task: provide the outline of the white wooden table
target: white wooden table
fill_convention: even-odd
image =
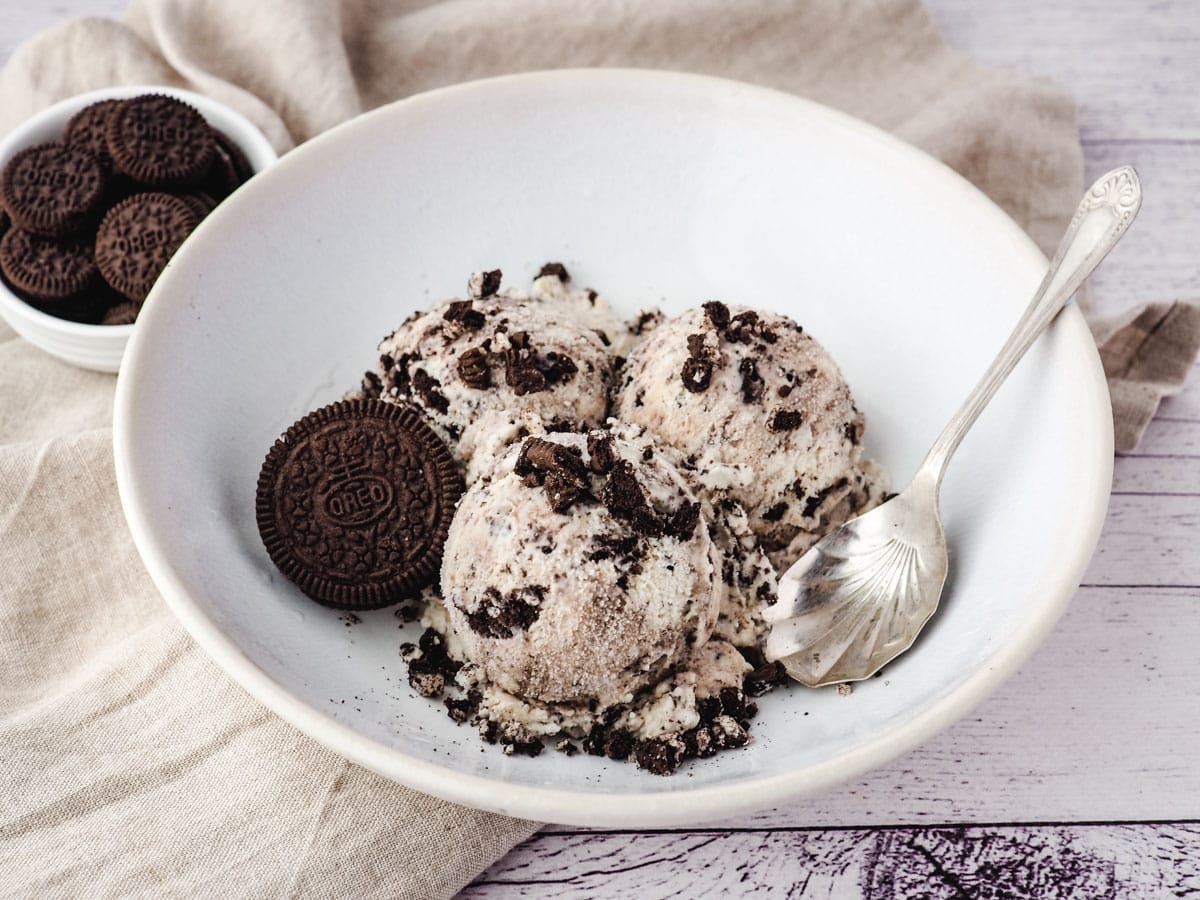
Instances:
[[[706,828],[642,833],[548,827],[481,875],[463,896],[492,898],[728,896],[827,898],[988,897],[1082,898],[1200,896],[1200,377],[1193,377],[1184,393],[1165,402],[1138,452],[1118,458],[1108,519],[1095,557],[1068,612],[1042,648],[1007,684],[965,719],[923,747],[864,777],[806,801]],[[1116,310],[1140,300],[1200,295],[1200,45],[1200,3],[1195,0],[1064,0],[926,0],[949,41],[987,63],[1049,77],[1076,94],[1089,178],[1124,161],[1138,167],[1147,197],[1139,221],[1093,281],[1093,300],[1101,310]],[[125,0],[0,0],[0,62],[25,38],[67,15],[121,15]]]

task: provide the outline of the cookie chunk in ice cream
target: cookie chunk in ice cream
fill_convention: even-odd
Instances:
[[[552,427],[561,422],[596,427],[604,422],[615,355],[592,323],[585,324],[558,307],[517,292],[500,292],[500,271],[473,274],[466,299],[445,301],[410,317],[378,345],[378,367],[364,378],[364,391],[385,401],[413,403],[422,409],[465,467],[468,482],[473,481],[532,418]],[[556,276],[542,276],[534,282],[546,282],[539,294],[555,291]]]
[[[659,680],[694,648],[705,643],[716,621],[724,591],[708,531],[701,519],[699,503],[682,477],[664,458],[602,430],[585,434],[559,433],[525,439],[489,474],[478,479],[461,501],[446,542],[441,588],[454,639],[462,654],[502,690],[534,704],[584,704],[595,710],[631,702],[635,693]]]
[[[865,423],[832,356],[794,321],[782,315],[711,302],[666,321],[635,347],[622,371],[614,412],[621,420],[639,424],[659,440],[677,449],[708,489],[725,493],[744,507],[751,527],[774,564],[782,571],[824,533],[876,502],[882,490],[878,469],[861,455]]]

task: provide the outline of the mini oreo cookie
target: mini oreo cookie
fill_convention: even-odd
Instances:
[[[106,134],[107,144],[115,166],[121,172],[149,186],[160,186],[197,180],[205,174],[213,157],[215,142],[213,132],[202,115],[188,104],[166,95],[143,95],[123,102],[110,113]]]
[[[142,193],[133,195],[110,209],[102,221],[96,236],[95,249],[96,262],[106,282],[129,299],[138,302],[143,301],[171,257],[199,222],[200,216],[184,199],[164,193]]]
[[[125,325],[134,323],[143,304],[123,299],[108,307],[103,313],[99,320],[100,325]]]
[[[110,116],[123,101],[114,99],[101,101],[88,105],[71,117],[64,130],[63,141],[70,145],[79,146],[89,151],[99,159],[107,170],[111,170],[113,163],[107,142],[107,130]]]
[[[253,173],[248,161],[239,147],[220,131],[213,129],[214,153],[209,169],[202,182],[202,188],[217,198],[224,199],[249,178]]]
[[[215,200],[207,194],[202,192],[191,194],[181,194],[177,195],[195,212],[200,220],[206,217],[217,205]]]
[[[374,400],[340,401],[310,413],[291,426],[268,452],[258,479],[256,517],[261,538],[273,563],[309,597],[329,607],[358,610],[384,607],[414,595],[436,577],[452,514],[465,486],[448,449],[417,408]]]
[[[26,148],[15,155],[6,165],[0,178],[0,196],[14,224],[28,232],[49,237],[63,237],[80,229],[99,208],[105,189],[105,174],[103,164],[85,148],[56,143],[47,143]]]
[[[90,286],[79,294],[65,299],[48,302],[28,301],[35,308],[54,317],[84,324],[98,325],[107,309],[115,303],[127,301],[97,278]]]
[[[213,129],[216,147],[227,155],[238,178],[239,184],[248,180],[254,173],[253,167],[240,147],[223,132],[218,129]]]
[[[11,227],[0,240],[0,269],[10,284],[33,300],[47,303],[66,300],[79,294],[95,282],[97,273],[90,246],[82,240],[68,240],[60,241],[34,234],[17,227]]]

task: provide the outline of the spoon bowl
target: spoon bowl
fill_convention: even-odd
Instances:
[[[936,500],[936,485],[927,478],[916,480],[902,493],[847,523],[817,544],[786,572],[779,584],[779,601],[764,610],[764,618],[771,627],[766,646],[768,659],[780,659],[793,679],[813,687],[866,678],[911,646],[937,607],[948,570],[947,549]]]

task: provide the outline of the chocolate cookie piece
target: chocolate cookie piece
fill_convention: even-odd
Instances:
[[[107,142],[107,130],[110,116],[123,101],[114,99],[93,103],[79,111],[68,121],[63,134],[63,141],[68,144],[81,147],[91,152],[104,166],[106,171],[111,171],[113,163]]]
[[[209,194],[202,192],[197,193],[183,194],[178,195],[196,214],[198,219],[201,220],[207,216],[216,206],[216,202]]]
[[[33,300],[45,303],[65,300],[81,293],[96,281],[97,270],[89,244],[80,240],[67,240],[59,241],[34,234],[17,227],[11,227],[0,241],[0,269],[10,284]]]
[[[56,317],[85,324],[96,325],[101,324],[102,318],[111,307],[119,303],[127,302],[124,297],[106,285],[101,278],[97,277],[90,286],[81,293],[73,297],[49,303],[34,303],[40,310]]]
[[[164,95],[145,95],[124,101],[110,114],[106,134],[108,148],[117,170],[149,186],[160,186],[196,180],[202,177],[208,169],[213,157],[215,142],[213,131],[200,113],[184,102]]]
[[[548,262],[543,265],[535,279],[543,277],[551,274],[564,284],[570,282],[571,277],[565,266],[559,262]],[[594,303],[594,291],[588,296]]]
[[[453,511],[465,487],[448,449],[415,407],[373,400],[341,401],[314,411],[291,426],[269,451],[259,476],[256,505],[257,526],[269,556],[282,573],[315,601],[346,610],[380,608],[414,595],[435,578]]]
[[[223,199],[228,196],[241,184],[243,179],[239,176],[229,155],[221,148],[215,145],[212,161],[206,174],[200,183],[204,189],[214,197]]]
[[[216,147],[227,156],[238,179],[238,184],[243,183],[253,176],[254,171],[252,166],[242,150],[231,138],[218,129],[213,129],[213,135]]]
[[[92,153],[80,147],[48,142],[19,151],[7,164],[0,178],[0,196],[14,224],[28,232],[49,237],[64,237],[80,229],[99,208],[105,190],[105,175],[103,165]]]
[[[245,156],[235,143],[219,131],[213,129],[214,151],[211,163],[202,183],[203,188],[215,198],[224,199],[249,178],[253,173],[249,163]]]
[[[98,230],[95,245],[96,263],[106,282],[131,300],[142,302],[171,257],[199,222],[199,215],[182,199],[165,193],[141,193],[124,200],[106,214]]]
[[[104,325],[125,325],[134,323],[143,304],[121,299],[122,301],[109,306],[101,316],[99,324]]]

